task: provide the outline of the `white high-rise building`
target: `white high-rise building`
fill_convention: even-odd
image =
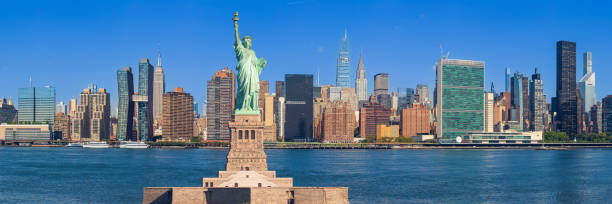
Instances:
[[[158,63],[156,69],[154,73],[153,86],[153,116],[154,120],[159,121],[159,120],[162,116],[163,98],[163,96],[165,92],[165,80],[161,59],[161,54],[159,51],[158,56]]]
[[[55,110],[55,114],[62,113],[66,114],[66,105],[63,101],[57,104],[56,105]]]
[[[355,83],[355,88],[358,102],[359,101],[363,101],[368,99],[367,90],[367,81],[365,71],[365,67],[363,61],[362,54],[360,54],[359,62],[357,68],[356,78]]]
[[[584,58],[583,71],[584,75],[579,82],[580,93],[583,100],[583,104],[584,106],[582,110],[585,112],[589,111],[593,105],[596,105],[597,101],[595,86],[596,79],[595,74],[592,70],[592,52],[585,52],[583,56]]]
[[[484,95],[485,93],[484,100],[485,98],[484,105],[485,105],[484,110],[484,131],[487,132],[493,132],[494,130],[494,102],[495,102],[493,93],[485,92]]]

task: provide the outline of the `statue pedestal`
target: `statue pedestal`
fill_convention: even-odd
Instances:
[[[232,122],[229,123],[231,139],[231,147],[227,157],[226,171],[268,171],[266,157],[263,146],[264,134],[264,122],[260,120],[260,116],[255,114],[243,115],[237,114]]]

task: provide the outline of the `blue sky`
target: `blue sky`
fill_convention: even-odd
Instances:
[[[597,93],[599,99],[610,93],[612,82],[604,79],[611,76],[612,54],[609,50],[612,45],[612,14],[609,10],[610,3],[603,1],[319,1],[304,0],[284,1],[30,1],[2,1],[0,8],[0,71],[2,75],[0,90],[0,97],[17,96],[17,88],[27,86],[30,75],[35,86],[53,85],[57,90],[57,101],[67,101],[76,96],[91,82],[110,91],[114,111],[117,100],[116,70],[124,66],[136,68],[140,58],[146,57],[156,63],[158,42],[161,46],[168,90],[176,86],[182,87],[199,101],[204,99],[205,83],[215,71],[226,66],[233,68],[236,63],[233,51],[233,27],[231,18],[236,10],[240,13],[240,33],[254,36],[253,46],[258,56],[268,59],[268,65],[262,73],[261,79],[272,81],[282,80],[287,73],[319,73],[321,84],[333,84],[335,78],[336,60],[343,32],[347,28],[350,41],[352,77],[354,77],[360,51],[363,51],[370,91],[374,74],[382,72],[390,73],[390,88],[413,87],[418,83],[428,84],[433,89],[435,77],[434,64],[440,57],[440,44],[451,58],[486,61],[486,87],[493,81],[498,90],[503,90],[505,66],[530,76],[536,66],[543,75],[545,93],[550,97],[555,95],[555,42],[559,40],[577,41],[577,75],[582,76],[582,52],[593,51],[593,69],[597,74]]]

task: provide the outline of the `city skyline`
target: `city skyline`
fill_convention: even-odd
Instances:
[[[536,10],[514,6],[502,2],[490,3],[484,2],[478,7],[468,7],[459,3],[449,3],[440,7],[424,3],[373,2],[356,5],[341,5],[347,10],[333,9],[337,2],[320,3],[305,1],[296,3],[264,3],[253,8],[269,7],[273,14],[264,15],[252,8],[226,3],[214,8],[195,3],[180,6],[169,3],[144,5],[143,11],[138,11],[133,4],[112,3],[96,5],[103,9],[109,7],[120,8],[116,17],[96,11],[86,18],[74,19],[68,13],[81,14],[81,6],[40,2],[38,15],[27,16],[20,10],[28,8],[25,2],[11,2],[6,7],[14,10],[3,10],[1,23],[6,23],[9,31],[0,42],[7,47],[0,54],[4,59],[0,63],[0,70],[11,76],[0,89],[1,97],[16,97],[18,88],[28,87],[30,75],[35,87],[50,85],[57,89],[57,102],[76,98],[82,87],[92,82],[109,88],[113,115],[117,107],[117,93],[115,71],[125,66],[136,67],[137,60],[143,57],[156,60],[158,42],[164,50],[164,61],[171,71],[166,74],[168,87],[185,86],[185,92],[194,94],[194,100],[200,102],[204,100],[205,81],[217,70],[228,65],[232,70],[235,64],[231,50],[226,48],[232,41],[224,37],[232,28],[224,24],[231,20],[221,14],[238,10],[251,21],[248,29],[255,34],[254,46],[270,60],[270,66],[262,76],[263,80],[274,81],[283,79],[284,74],[313,74],[320,69],[321,84],[334,84],[337,56],[343,31],[348,29],[351,58],[357,60],[361,49],[366,60],[369,94],[373,87],[373,73],[389,72],[389,89],[414,86],[419,83],[433,87],[435,82],[434,63],[441,57],[440,44],[445,53],[450,50],[450,59],[472,59],[486,62],[485,85],[495,81],[498,87],[503,87],[505,67],[529,75],[536,66],[541,72],[546,96],[555,96],[555,41],[569,40],[577,43],[577,56],[588,51],[593,53],[593,71],[604,77],[610,74],[607,69],[612,63],[604,61],[611,55],[604,50],[611,44],[605,40],[611,30],[599,19],[605,19],[606,12],[595,12],[601,8],[592,5],[565,3]],[[462,7],[469,11],[495,14],[485,21],[470,15],[460,15],[451,20],[443,12]],[[137,23],[160,32],[135,36],[117,33],[128,30]],[[465,34],[443,34],[438,25],[464,26]],[[601,98],[607,95],[602,87],[609,87],[611,82],[601,80],[595,94]],[[277,19],[278,24],[288,26],[284,31],[263,22]],[[582,14],[579,21],[563,12],[571,9]],[[507,11],[500,12],[503,5],[524,15],[516,17]],[[35,35],[37,25],[49,32],[46,36]],[[357,63],[351,63],[350,69],[352,86]],[[160,16],[144,15],[153,10],[166,12]],[[559,32],[565,23],[571,24],[575,29]],[[532,29],[520,32],[515,29],[495,30],[501,27]],[[308,13],[316,9],[322,10],[320,18]],[[589,28],[588,36],[579,30],[583,26]],[[469,29],[486,29],[489,33],[476,32]],[[349,14],[358,8],[364,11],[358,14]],[[108,31],[97,33],[101,28],[114,28]],[[269,43],[284,40],[297,43]],[[580,56],[575,64],[584,64]],[[348,15],[341,20],[336,18],[344,14]],[[84,63],[88,64],[88,69],[81,69]],[[402,8],[414,9],[401,13]],[[172,16],[184,11],[190,11],[185,14]],[[544,7],[547,2],[536,2]],[[323,19],[332,19],[320,25]],[[89,77],[72,77],[85,74]],[[588,25],[578,24],[588,20]],[[80,30],[77,35],[69,32]],[[100,27],[93,27],[94,21]]]

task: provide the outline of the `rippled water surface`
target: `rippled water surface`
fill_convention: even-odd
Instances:
[[[348,186],[350,203],[560,203],[610,203],[612,199],[612,150],[585,149],[565,151],[507,150],[267,150],[269,169],[277,171],[278,177],[294,177],[294,186]],[[218,171],[224,169],[226,150],[172,150],[150,149],[144,150],[102,149],[35,148],[0,147],[0,203],[140,203],[143,187],[164,186],[200,186],[202,177],[216,177]]]

